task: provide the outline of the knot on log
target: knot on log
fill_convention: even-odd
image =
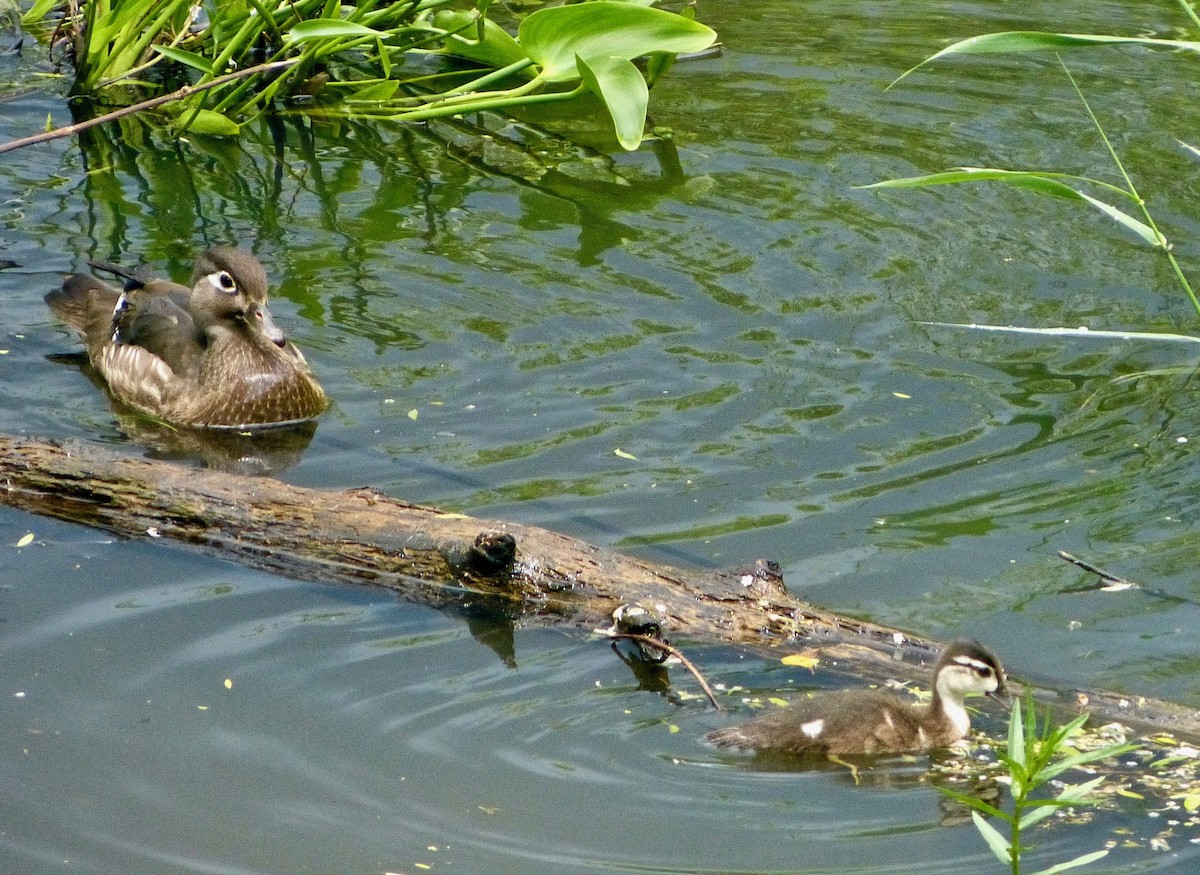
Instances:
[[[497,531],[484,531],[479,533],[469,545],[464,542],[443,544],[439,549],[453,574],[460,576],[492,578],[513,573],[516,556],[516,539],[511,533]]]
[[[775,597],[788,595],[788,591],[784,582],[781,567],[777,562],[760,558],[736,571],[743,594],[755,598]]]
[[[480,533],[467,553],[466,562],[474,572],[482,574],[492,575],[512,569],[516,556],[516,538],[508,532],[486,531]]]

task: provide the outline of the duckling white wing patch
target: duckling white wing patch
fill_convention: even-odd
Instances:
[[[815,739],[819,737],[823,731],[825,724],[824,719],[817,719],[801,724],[801,730],[805,736],[811,739]]]

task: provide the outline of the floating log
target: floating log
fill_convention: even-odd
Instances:
[[[0,435],[0,501],[8,505],[131,538],[164,537],[290,578],[383,587],[410,601],[462,612],[470,619],[485,614],[515,625],[568,624],[588,630],[610,625],[612,611],[623,604],[653,605],[669,638],[695,643],[740,645],[765,653],[781,646],[815,648],[823,665],[873,680],[895,677],[923,682],[938,645],[893,629],[823,611],[788,594],[775,565],[761,559],[738,571],[716,572],[678,568],[637,559],[527,524],[475,518],[408,503],[366,487],[341,491],[300,488],[275,480],[126,456],[83,442],[57,443]],[[1099,718],[1200,737],[1200,711],[1162,701],[1095,690],[1059,690],[1043,685],[1038,692],[1045,698],[1093,712]]]

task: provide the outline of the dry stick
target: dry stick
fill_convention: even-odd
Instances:
[[[1060,558],[1078,566],[1091,573],[1098,575],[1101,579],[1109,582],[1113,584],[1124,585],[1131,587],[1139,586],[1136,583],[1127,579],[1114,575],[1084,561],[1079,559],[1068,552],[1059,550],[1057,554]]]
[[[660,640],[647,635],[630,633],[608,633],[607,637],[611,639],[624,639],[654,646],[675,657],[692,673],[715,710],[719,711],[723,710],[711,689],[695,665],[676,648]]]
[[[259,73],[287,67],[298,63],[299,58],[270,62],[236,71],[195,86],[185,86],[172,93],[147,100],[82,122],[43,132],[39,134],[0,144],[0,154],[19,148],[73,135],[101,124],[141,111],[155,108],[161,105],[243,78]]]

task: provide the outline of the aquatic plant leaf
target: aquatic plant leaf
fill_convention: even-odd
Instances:
[[[976,811],[972,810],[971,815],[977,829],[999,861],[1007,866],[1011,863],[1010,854],[1011,844],[1001,833]]]
[[[374,102],[390,100],[395,94],[399,87],[399,80],[385,80],[364,87],[345,97],[347,103],[364,102]]]
[[[320,18],[298,22],[287,31],[284,39],[288,42],[297,42],[313,40],[341,38],[384,37],[386,33],[355,22],[336,19]]]
[[[1069,861],[1052,866],[1046,869],[1040,870],[1032,875],[1055,875],[1060,872],[1085,865],[1100,859],[1106,856],[1108,852],[1106,849],[1086,854]]]
[[[654,52],[688,52],[701,51],[716,42],[716,32],[698,22],[670,12],[612,0],[595,0],[589,3],[540,9],[523,20],[518,31],[518,41],[527,54],[542,67],[540,77],[550,82],[564,82],[579,78],[575,57],[582,57],[590,63],[596,58],[616,57],[630,60]]]
[[[200,109],[193,114],[190,110],[180,116],[187,122],[186,132],[191,133],[214,136],[237,136],[240,132],[240,126],[223,114],[212,110]]]
[[[432,21],[437,28],[454,32],[443,40],[443,52],[500,69],[529,58],[524,49],[507,31],[489,19],[481,19],[473,12],[457,10],[442,10],[434,15]],[[480,19],[483,23],[481,37],[478,25]]]
[[[210,75],[214,75],[214,71],[210,60],[198,54],[165,45],[153,45],[151,48],[170,59]]]
[[[577,55],[576,64],[582,80],[593,93],[600,97],[613,120],[618,142],[626,151],[635,151],[639,146],[643,136],[649,93],[646,83],[637,67],[629,60],[618,57],[593,58],[589,61]]]

